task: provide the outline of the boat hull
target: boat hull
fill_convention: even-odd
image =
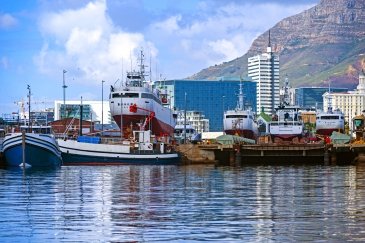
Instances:
[[[62,164],[62,160],[61,153],[55,140],[55,139],[48,136],[36,134],[25,134],[25,161],[26,165],[34,167],[58,167]],[[23,155],[22,134],[12,135],[5,138],[3,145],[3,151],[5,159],[6,165],[11,166],[18,166],[22,165],[23,161]]]
[[[140,130],[138,123],[143,123],[143,120],[145,120],[146,116],[142,115],[123,115],[122,119],[123,127],[123,131],[124,137],[128,138],[132,135],[131,131],[136,130]],[[157,119],[158,118],[153,118],[150,125],[147,125],[147,127],[151,126],[151,129],[147,129],[152,131],[152,134],[158,135],[164,135],[168,134],[169,135],[173,134],[174,130],[174,127]],[[114,119],[117,124],[121,124],[121,116],[119,115],[114,115],[113,117]],[[128,131],[130,131],[130,134],[128,134]]]
[[[251,139],[256,139],[256,138],[258,134],[258,129],[257,125],[254,121],[253,119],[254,115],[251,111],[247,110],[230,110],[225,112],[223,122],[224,128],[224,132],[229,135],[235,135]]]
[[[317,134],[327,136],[331,136],[334,131],[341,133],[344,133],[344,130],[339,128],[328,128],[326,129],[317,129],[316,132]]]
[[[250,130],[225,130],[224,132],[228,135],[235,135],[251,139],[255,139],[256,137],[256,133],[255,135],[254,131]]]
[[[119,165],[123,164],[136,165],[170,165],[179,164],[180,160],[180,157],[178,153],[159,153],[151,151],[129,151],[129,145],[94,144],[85,143],[74,141],[59,141],[61,152],[62,150],[63,165]]]

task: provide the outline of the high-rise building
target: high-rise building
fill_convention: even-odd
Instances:
[[[252,78],[252,80],[256,82],[257,88],[257,93],[256,97],[257,109],[261,111],[262,108],[264,108],[264,112],[268,114],[273,114],[280,101],[280,95],[279,91],[280,87],[279,64],[279,57],[272,52],[270,41],[270,32],[269,34],[269,44],[267,48],[267,52],[262,54],[251,57],[248,58],[248,76]]]

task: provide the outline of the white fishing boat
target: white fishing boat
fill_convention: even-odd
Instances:
[[[133,138],[128,140],[108,139],[97,137],[80,136],[77,140],[63,139],[58,140],[59,145],[62,152],[63,161],[64,165],[117,165],[124,164],[143,165],[147,164],[152,165],[156,164],[161,165],[178,164],[180,161],[180,157],[178,153],[173,150],[173,147],[163,142],[151,141],[151,131],[133,131]]]
[[[112,86],[110,96],[110,108],[111,114],[115,121],[122,130],[125,138],[131,137],[131,131],[140,129],[140,126],[146,118],[149,118],[148,125],[144,130],[151,130],[153,134],[159,136],[168,135],[172,136],[176,122],[176,116],[170,108],[170,100],[166,93],[161,92],[157,89],[153,89],[145,79],[145,69],[143,52],[141,50],[140,63],[140,70],[127,72],[127,77],[125,82],[122,81],[120,88]],[[129,108],[133,105],[133,109]]]
[[[255,139],[258,134],[258,128],[257,124],[254,120],[255,115],[253,111],[249,109],[244,109],[244,105],[243,93],[241,81],[239,85],[240,86],[239,90],[237,106],[234,110],[229,110],[224,112],[224,118],[223,122],[224,124],[224,132],[229,135],[235,135],[251,139]]]

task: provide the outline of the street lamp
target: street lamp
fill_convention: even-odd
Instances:
[[[187,94],[185,91],[185,102],[184,117],[184,144],[186,144],[186,113],[187,105],[187,101],[186,96],[187,98]]]
[[[222,99],[222,105],[223,119],[224,117],[224,113],[225,109],[224,106],[225,97],[223,94]],[[224,118],[223,120],[223,131],[224,129]]]
[[[103,115],[103,85],[105,81],[103,79],[102,81],[102,120],[101,118],[102,122],[102,130],[101,135],[103,135],[104,128]]]
[[[65,83],[65,73],[68,71],[64,70],[63,71],[63,87],[62,85],[63,91],[63,106],[64,114],[64,118],[66,118],[66,113],[65,115],[66,111],[65,103],[66,97],[65,99],[66,93],[66,89],[67,87]]]

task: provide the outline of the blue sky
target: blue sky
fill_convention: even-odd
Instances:
[[[123,77],[126,70],[136,69],[136,56],[140,49],[144,50],[148,64],[151,59],[152,80],[161,74],[165,79],[183,78],[191,75],[209,66],[231,60],[243,55],[248,49],[255,38],[284,18],[296,14],[317,4],[319,0],[187,0],[181,1],[167,0],[46,0],[2,0],[0,4],[0,115],[19,110],[15,102],[26,99],[28,83],[31,87],[34,109],[53,106],[53,100],[62,100],[62,71],[67,69],[66,78],[67,89],[66,99],[76,99],[101,100],[101,81],[105,79],[104,88],[104,97],[108,96],[110,86]]]

